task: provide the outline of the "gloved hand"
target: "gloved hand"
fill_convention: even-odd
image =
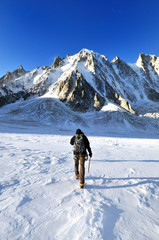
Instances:
[[[92,152],[91,153],[90,151],[89,156],[92,157]]]

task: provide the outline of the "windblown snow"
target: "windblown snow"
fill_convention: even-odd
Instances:
[[[1,228],[0,235],[0,239],[18,239],[45,240],[49,239],[56,240],[80,240],[87,239],[100,240],[129,239],[133,240],[140,239],[158,240],[159,234],[159,149],[159,142],[158,138],[144,138],[126,136],[122,138],[122,133],[117,135],[104,134],[106,136],[101,136],[92,131],[92,133],[85,131],[89,139],[93,154],[90,171],[88,175],[88,161],[85,165],[86,169],[86,184],[84,189],[79,189],[79,181],[74,178],[74,164],[73,160],[72,147],[69,142],[74,132],[63,130],[59,128],[56,133],[52,127],[28,122],[1,122],[0,129],[0,224]]]

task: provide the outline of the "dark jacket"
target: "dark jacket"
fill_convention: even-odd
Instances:
[[[86,150],[82,153],[81,154],[87,155],[86,148],[87,149],[89,153],[89,156],[92,157],[92,152],[90,146],[90,144],[88,139],[84,134],[83,137],[86,149],[85,149]],[[71,138],[70,143],[72,145],[74,145],[75,139],[75,135]],[[74,154],[78,154],[75,152],[74,150]]]

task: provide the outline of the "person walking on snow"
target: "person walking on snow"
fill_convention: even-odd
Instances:
[[[75,175],[77,180],[80,176],[80,187],[82,188],[84,187],[85,179],[84,181],[85,173],[85,160],[87,156],[87,151],[85,150],[88,150],[90,158],[91,156],[92,158],[92,152],[90,146],[89,140],[88,139],[81,130],[82,129],[78,129],[77,128],[76,133],[72,138],[71,137],[70,144],[73,145],[74,162],[75,164]],[[79,172],[79,161],[80,163],[80,175]]]

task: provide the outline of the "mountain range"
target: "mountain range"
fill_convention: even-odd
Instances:
[[[100,123],[101,119],[103,124],[111,119],[115,117],[117,121],[127,121],[133,123],[138,122],[140,127],[143,120],[152,124],[158,126],[159,110],[158,101],[159,103],[159,58],[154,55],[140,54],[137,62],[133,64],[127,63],[117,57],[110,62],[105,56],[83,48],[80,52],[72,56],[67,55],[65,58],[56,57],[52,65],[48,66],[39,67],[31,71],[25,71],[23,66],[19,66],[15,71],[6,73],[0,80],[0,107],[5,110],[16,114],[23,113],[24,117],[28,112],[28,116],[35,118],[44,119],[48,118],[53,121],[60,119],[64,120],[69,119],[72,115],[72,121],[84,121],[83,116],[87,116],[87,120]],[[16,103],[10,107],[6,107],[7,104],[12,105],[9,103]],[[156,119],[155,123],[151,122],[152,119]]]

